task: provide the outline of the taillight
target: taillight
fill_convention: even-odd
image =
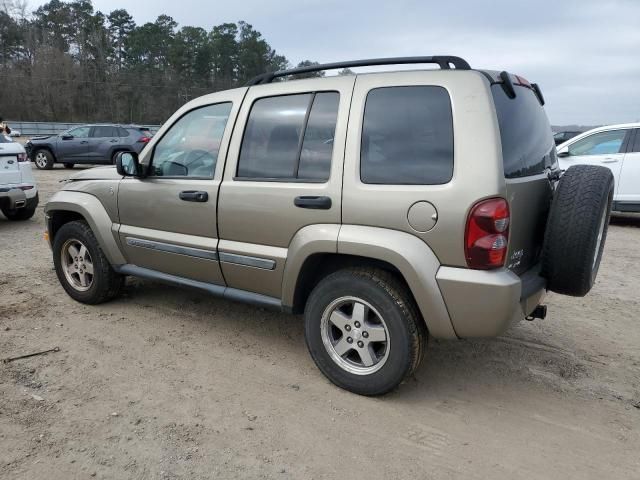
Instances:
[[[468,267],[475,269],[492,269],[499,268],[504,265],[507,253],[510,217],[508,203],[501,197],[482,201],[475,205],[471,211],[467,221],[465,237],[465,254]]]
[[[143,143],[148,143],[151,139],[151,137],[143,136],[137,141]]]
[[[26,153],[18,153],[17,156],[18,162],[28,162],[29,160],[29,159]]]

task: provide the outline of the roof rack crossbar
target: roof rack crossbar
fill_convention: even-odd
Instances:
[[[317,72],[327,70],[331,70],[369,66],[413,64],[438,64],[441,69],[446,70],[450,69],[452,65],[459,70],[470,70],[471,68],[467,61],[457,56],[418,56],[416,57],[400,57],[369,59],[322,64],[264,73],[255,77],[248,82],[245,86],[251,86],[270,83],[276,78],[292,75]]]

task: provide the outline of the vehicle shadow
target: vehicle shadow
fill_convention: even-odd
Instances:
[[[616,213],[611,215],[610,224],[613,225],[627,227],[633,227],[640,228],[640,214],[627,213],[623,214],[619,213]]]
[[[567,383],[584,375],[583,363],[574,353],[544,342],[527,323],[514,327],[503,336],[493,339],[450,341],[430,340],[424,360],[416,373],[399,388],[385,397],[408,402],[423,402],[430,397],[435,403],[452,396],[472,398],[474,393],[503,390],[508,383],[519,388],[549,388],[560,391]],[[174,314],[180,322],[194,322],[206,328],[213,338],[229,338],[231,343],[237,338],[257,349],[267,358],[274,352],[282,352],[270,360],[274,362],[292,362],[310,373],[316,371],[315,381],[326,381],[316,369],[305,346],[303,318],[208,296],[197,292],[134,279],[127,287],[126,301],[160,310],[164,314]]]

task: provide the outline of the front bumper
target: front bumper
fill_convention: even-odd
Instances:
[[[531,313],[542,300],[546,291],[546,282],[539,274],[538,266],[519,276],[507,269],[486,271],[449,267],[441,267],[436,276],[437,282],[448,310],[452,324],[457,336],[461,338],[486,337],[494,337],[501,334],[514,323],[518,322]]]

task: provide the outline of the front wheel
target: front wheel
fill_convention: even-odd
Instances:
[[[354,393],[365,395],[380,395],[391,391],[416,370],[423,356],[427,340],[427,331],[413,300],[407,292],[407,288],[393,274],[377,269],[360,269],[356,268],[338,271],[324,278],[311,293],[305,309],[305,339],[311,355],[319,369],[335,384]]]
[[[34,162],[37,168],[43,170],[49,170],[53,168],[54,163],[54,159],[52,154],[48,150],[42,149],[35,152],[34,157]]]
[[[56,234],[53,243],[53,254],[56,273],[61,284],[65,290],[73,299],[86,304],[97,304],[105,302],[117,296],[123,284],[124,277],[116,273],[110,265],[90,227],[84,221],[73,221],[62,226]]]

